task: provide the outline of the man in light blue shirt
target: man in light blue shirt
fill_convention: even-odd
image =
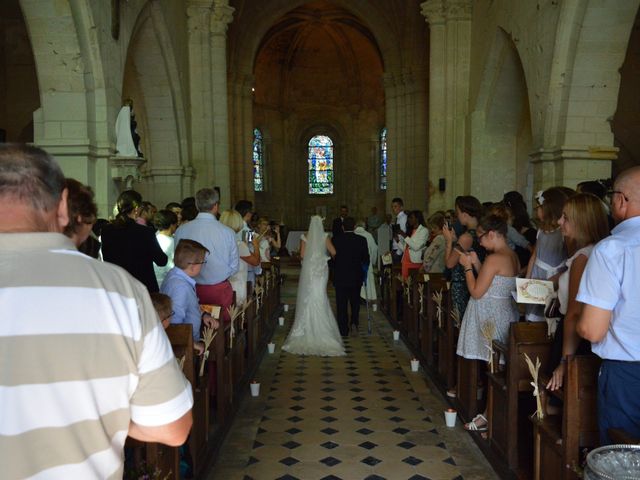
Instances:
[[[191,324],[194,343],[194,349],[201,355],[204,351],[204,344],[201,340],[200,329],[202,320],[209,326],[217,328],[218,322],[206,313],[201,313],[195,289],[196,283],[193,277],[197,276],[207,262],[206,257],[208,250],[198,242],[186,239],[182,239],[177,245],[174,256],[175,265],[167,274],[160,288],[161,293],[167,294],[171,298],[173,312],[171,318],[171,324]]]
[[[608,432],[608,428],[621,428],[636,438],[640,438],[640,297],[638,290],[640,283],[640,167],[634,167],[621,173],[616,180],[611,196],[611,211],[617,225],[612,231],[612,235],[597,244],[590,256],[580,284],[577,300],[585,304],[577,327],[578,334],[592,343],[592,351],[603,359],[599,377],[598,406],[598,416],[601,444],[606,445],[611,443]]]
[[[223,318],[228,319],[227,309],[233,302],[233,289],[228,279],[239,270],[239,256],[234,232],[228,227],[220,223],[216,218],[219,208],[219,194],[211,188],[203,188],[196,193],[196,206],[200,212],[195,219],[179,227],[174,236],[176,245],[183,239],[195,240],[208,249],[210,253],[200,273],[195,278],[196,284],[196,290],[200,303],[218,305],[222,307]]]

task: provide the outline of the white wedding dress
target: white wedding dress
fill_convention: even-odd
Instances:
[[[314,215],[311,219],[308,234],[306,241],[304,257],[298,286],[294,324],[282,349],[290,353],[301,355],[337,356],[346,355],[338,326],[327,295],[328,269],[327,262],[329,258],[326,248],[326,236],[322,224],[322,218]]]

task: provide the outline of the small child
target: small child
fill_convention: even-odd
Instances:
[[[200,339],[200,333],[201,321],[212,328],[218,328],[219,323],[207,313],[201,313],[195,289],[196,284],[194,277],[200,273],[202,265],[206,263],[206,257],[209,252],[207,248],[198,242],[192,240],[184,239],[177,244],[174,255],[174,266],[167,274],[159,291],[170,296],[173,303],[173,314],[171,318],[171,324],[191,324],[193,329],[194,349],[201,355],[204,351],[204,344]]]
[[[172,302],[171,298],[167,295],[162,293],[156,292],[150,293],[152,303],[161,322],[164,329],[166,329],[170,324],[173,313],[172,308]]]

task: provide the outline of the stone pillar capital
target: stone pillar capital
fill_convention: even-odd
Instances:
[[[445,11],[444,0],[427,0],[421,4],[421,14],[425,17],[427,22],[431,25],[444,24],[445,18]]]
[[[187,25],[189,34],[198,33],[208,33],[208,27],[210,8],[204,5],[192,5],[187,6]]]
[[[421,13],[425,17],[427,22],[431,25],[443,24],[450,20],[457,20],[462,21],[471,19],[472,9],[472,0],[427,0],[421,4]]]
[[[225,35],[227,30],[228,25],[233,19],[233,13],[235,9],[228,5],[228,0],[214,0],[214,4],[211,11],[210,28],[211,33],[215,35]]]

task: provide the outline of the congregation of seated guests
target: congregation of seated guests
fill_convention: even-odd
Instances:
[[[561,185],[548,188],[534,195],[532,216],[522,193],[510,191],[493,203],[469,195],[457,196],[451,210],[439,210],[427,216],[421,209],[406,209],[400,196],[391,201],[392,216],[378,215],[376,208],[362,223],[377,250],[377,259],[388,253],[405,279],[414,271],[442,274],[450,282],[452,305],[461,321],[456,353],[462,358],[480,360],[479,387],[487,382],[485,375],[492,340],[505,342],[512,323],[550,321],[556,324],[545,388],[552,392],[563,388],[567,359],[573,355],[596,355],[603,359],[602,372],[607,373],[607,382],[600,378],[598,414],[602,445],[611,441],[607,430],[619,428],[640,439],[640,393],[635,386],[640,385],[640,331],[632,288],[638,284],[639,268],[629,270],[619,265],[640,266],[637,246],[640,241],[640,170],[633,168],[618,175],[611,191],[600,181],[582,182],[575,190]],[[279,254],[284,243],[279,224],[255,213],[252,202],[240,200],[232,210],[221,211],[219,195],[214,189],[204,189],[180,202],[172,202],[159,209],[134,190],[123,191],[117,199],[115,217],[111,222],[99,221],[91,189],[72,179],[67,179],[70,223],[65,232],[82,252],[121,266],[153,292],[163,291],[168,297],[161,297],[157,306],[163,322],[188,322],[194,326],[194,345],[201,352],[200,329],[203,319],[198,312],[197,302],[242,305],[263,264]],[[511,295],[517,277],[551,281],[557,294],[545,305],[517,305]],[[467,430],[486,432],[489,421],[486,410],[464,424]],[[482,335],[488,316],[494,324],[492,339]],[[561,414],[558,400],[549,400],[548,413]],[[184,298],[184,285],[195,287],[194,297]],[[458,390],[454,387],[446,393],[455,398]],[[380,266],[372,258],[371,272]]]

